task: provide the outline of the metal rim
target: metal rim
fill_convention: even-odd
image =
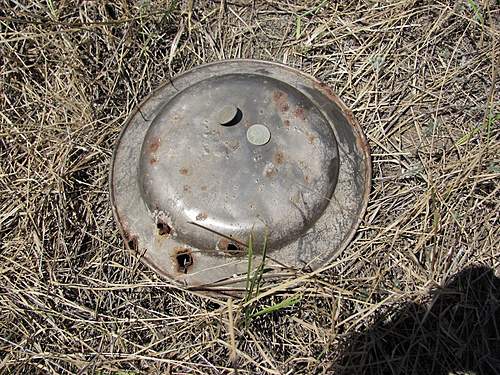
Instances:
[[[129,237],[128,233],[124,232],[124,226],[117,211],[115,195],[113,184],[115,175],[114,170],[118,147],[131,122],[139,113],[146,103],[156,96],[166,87],[173,84],[193,71],[204,68],[229,62],[238,63],[258,63],[276,67],[283,69],[300,76],[309,81],[330,100],[336,104],[349,124],[352,126],[356,134],[356,142],[359,142],[358,148],[363,154],[363,161],[365,166],[364,177],[363,195],[359,213],[349,232],[345,236],[343,241],[336,247],[336,251],[325,261],[330,262],[344,251],[355,235],[366,211],[370,190],[372,169],[369,148],[366,138],[360,126],[348,108],[333,92],[329,87],[310,75],[283,64],[250,59],[237,59],[235,60],[226,60],[214,62],[198,66],[192,70],[187,71],[179,75],[172,80],[161,85],[144,98],[134,109],[130,114],[125,123],[117,139],[111,160],[111,165],[109,178],[110,198],[114,218],[119,225],[118,226],[121,234],[129,248],[135,248],[134,239]],[[176,280],[159,268],[145,257],[141,256],[141,261],[147,265],[159,274],[179,285],[184,285]]]

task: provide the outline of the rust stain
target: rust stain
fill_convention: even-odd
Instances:
[[[274,162],[277,164],[283,164],[285,158],[283,152],[278,150],[274,156]]]
[[[196,220],[201,221],[206,220],[208,218],[208,214],[204,212],[199,213],[196,217]]]
[[[368,155],[370,155],[370,148],[369,144],[367,140],[364,136],[357,134],[356,137],[356,143],[359,149],[363,151],[365,156]]]
[[[341,109],[343,114],[347,119],[347,121],[352,128],[354,128],[356,133],[358,133],[358,129],[360,129],[360,127],[354,117],[351,111],[345,106],[342,103],[338,102],[337,104]],[[358,134],[355,134],[356,137],[358,137]]]
[[[319,82],[315,82],[314,85],[314,87],[321,91],[330,99],[334,101],[338,104],[339,101],[338,98],[333,91],[329,86],[323,83]]]
[[[353,115],[351,110],[338,98],[330,87],[323,83],[319,82],[315,82],[314,87],[321,91],[331,100],[338,106],[345,117],[346,117],[349,124],[354,130],[355,134],[354,134],[356,143],[358,148],[364,153],[365,158],[369,158],[370,152],[370,148],[367,140],[365,136],[363,135],[361,127],[355,119]],[[371,166],[371,162],[369,161],[367,170],[368,176],[371,175],[372,168]]]
[[[218,241],[217,245],[219,249],[226,249],[228,244],[229,244],[229,240],[225,238],[223,238]]]
[[[281,101],[285,95],[287,94],[283,92],[278,90],[273,93],[273,100],[276,102]]]
[[[294,112],[295,117],[301,120],[305,120],[305,112],[304,108],[301,107],[297,107]]]
[[[265,174],[267,177],[271,177],[276,176],[277,172],[278,172],[276,168],[272,167],[274,168],[268,168],[265,170]]]
[[[314,143],[317,138],[317,136],[315,136],[315,135],[308,132],[306,132],[306,135],[309,143],[312,144]]]
[[[152,152],[156,152],[158,149],[160,145],[160,140],[158,137],[156,140],[152,142],[149,146],[150,151]]]
[[[331,100],[338,106],[343,114],[347,119],[347,121],[355,131],[355,134],[354,134],[358,148],[366,153],[369,153],[369,145],[365,137],[361,133],[361,128],[355,119],[351,111],[337,96],[329,86],[320,82],[316,82],[313,86],[321,91]]]
[[[284,120],[283,124],[286,128],[290,127],[290,121],[288,120]]]
[[[180,174],[186,176],[190,174],[190,173],[189,169],[185,168],[181,168],[179,171]]]
[[[350,125],[355,128],[356,126],[356,121],[355,121],[351,111],[348,108],[338,97],[329,86],[325,84],[320,82],[316,82],[313,86],[322,92],[332,101],[339,107],[343,114],[347,118]]]
[[[128,222],[124,222],[122,223],[121,224],[121,230],[122,236],[125,241],[125,244],[128,249],[137,251],[138,247],[138,242],[137,235],[135,234],[130,233],[128,227]]]
[[[152,158],[151,160],[150,158],[150,164],[153,165],[156,163],[157,163],[158,160],[156,158]]]
[[[288,99],[288,95],[284,92],[278,90],[273,93],[273,100],[277,106],[279,111],[283,112],[287,112],[289,109]]]
[[[305,182],[309,184],[310,182],[310,176],[309,175],[305,175],[304,178]]]

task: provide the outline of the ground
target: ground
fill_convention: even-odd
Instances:
[[[276,374],[500,374],[499,131],[498,65],[499,3],[486,0],[428,1],[235,0],[221,1],[23,1],[3,0],[0,9],[0,373],[185,374],[265,373]],[[143,265],[135,254],[125,248],[111,214],[108,191],[108,172],[114,143],[131,110],[160,83],[198,64],[228,58],[254,58],[283,62],[311,74],[328,84],[348,105],[366,133],[373,157],[373,185],[368,209],[354,242],[331,264],[315,274],[300,273],[283,283],[263,286],[264,292],[248,304],[179,290]],[[279,303],[292,295],[300,300],[296,304],[245,321],[243,312]]]

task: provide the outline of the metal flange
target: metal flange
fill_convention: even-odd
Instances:
[[[266,277],[278,276],[285,270],[298,268],[315,269],[325,264],[345,248],[353,236],[366,209],[371,180],[371,165],[368,145],[360,127],[348,109],[328,87],[306,74],[281,64],[254,60],[227,60],[197,67],[175,78],[157,89],[134,110],[118,138],[112,162],[110,184],[113,212],[127,244],[139,252],[143,261],[161,274],[184,286],[223,291],[241,289],[248,265],[247,242],[251,233],[255,239],[254,255],[259,260],[259,250],[266,237],[268,250]]]

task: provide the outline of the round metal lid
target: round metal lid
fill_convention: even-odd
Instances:
[[[324,264],[343,249],[352,238],[367,205],[371,174],[370,156],[364,135],[346,107],[328,88],[309,76],[281,64],[252,60],[228,60],[200,66],[175,78],[152,93],[133,113],[118,139],[113,159],[111,175],[111,198],[115,217],[128,244],[142,254],[142,259],[160,273],[186,286],[219,289],[238,289],[246,276],[248,264],[247,243],[251,234],[254,239],[255,267],[259,262],[259,250],[267,239],[267,276],[275,276],[287,269],[300,268],[314,269]]]

